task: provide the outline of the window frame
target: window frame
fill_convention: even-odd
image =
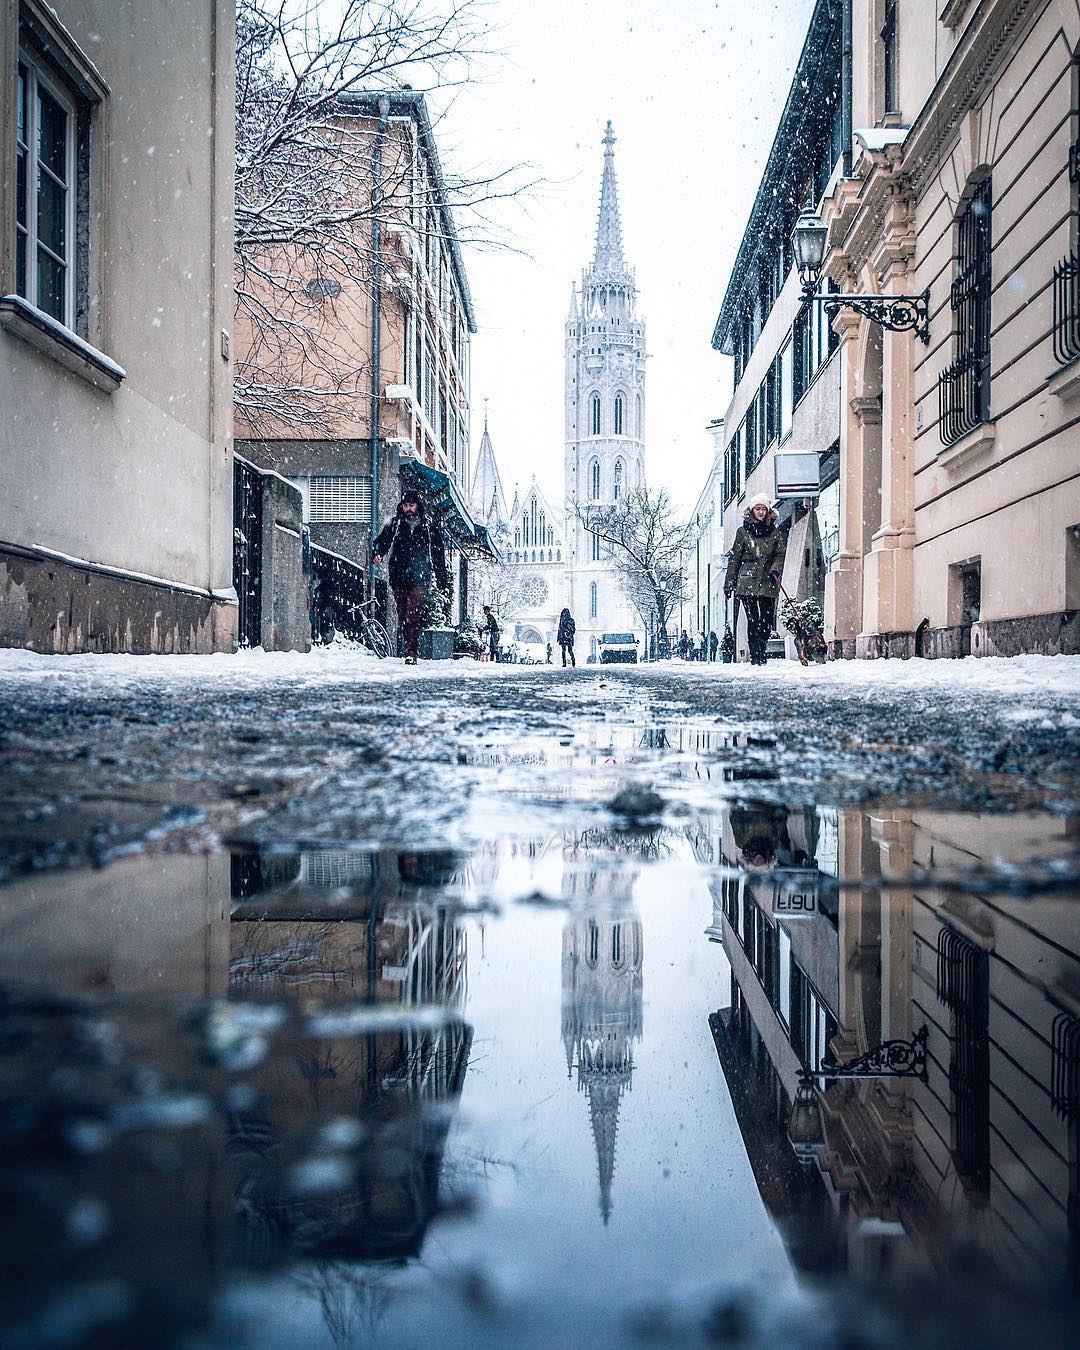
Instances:
[[[25,69],[27,77],[24,83],[27,169],[24,184],[27,214],[24,288],[20,289],[18,273],[18,188],[16,184],[14,292],[74,333],[76,323],[79,270],[77,230],[77,209],[79,193],[78,145],[80,121],[79,98],[29,42],[20,38],[16,75],[17,82]],[[55,181],[56,174],[40,160],[38,96],[39,85],[64,112],[66,119],[64,154],[66,180],[64,184],[64,258],[60,260],[64,269],[64,299],[62,316],[53,313],[41,304],[38,277],[38,249],[42,247],[55,259],[56,253],[40,240],[37,177],[41,169]]]

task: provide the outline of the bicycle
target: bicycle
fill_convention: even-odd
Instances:
[[[359,623],[359,641],[379,659],[388,659],[393,653],[393,647],[389,635],[380,621],[370,614],[364,612],[377,603],[374,597],[367,601],[360,603],[356,607],[360,614]]]

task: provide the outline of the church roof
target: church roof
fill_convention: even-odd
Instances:
[[[508,519],[507,505],[490,437],[485,413],[484,428],[470,491],[470,507],[478,520],[490,529],[504,525]]]

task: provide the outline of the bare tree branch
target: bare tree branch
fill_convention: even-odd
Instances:
[[[586,530],[608,545],[614,567],[630,600],[646,624],[655,617],[660,656],[669,655],[668,623],[675,607],[689,597],[682,563],[690,537],[690,523],[679,521],[666,489],[652,490],[646,485],[626,493],[611,503],[574,503],[574,513]]]

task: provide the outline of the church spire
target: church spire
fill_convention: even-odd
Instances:
[[[615,272],[624,269],[619,211],[614,163],[614,150],[615,138],[611,121],[608,119],[603,143],[605,150],[593,267],[596,272]]]
[[[502,485],[488,428],[487,403],[485,398],[484,428],[470,491],[470,505],[482,523],[491,530],[505,525],[509,519]]]

